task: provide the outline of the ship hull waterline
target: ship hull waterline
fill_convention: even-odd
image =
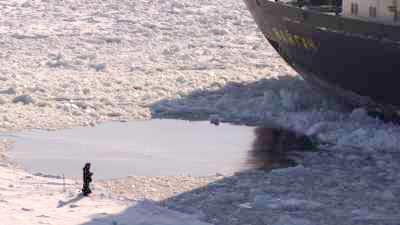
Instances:
[[[266,38],[286,62],[294,68],[308,83],[326,93],[337,97],[346,103],[356,106],[376,107],[396,110],[400,110],[400,99],[396,94],[400,87],[400,45],[400,27],[360,21],[339,16],[323,14],[315,11],[305,10],[292,6],[267,0],[244,0],[259,28]]]

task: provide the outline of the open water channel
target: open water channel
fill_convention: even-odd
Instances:
[[[276,155],[276,138],[281,138],[282,134],[271,128],[263,127],[259,128],[222,123],[218,126],[205,122],[192,122],[177,120],[158,120],[140,121],[123,123],[119,122],[114,122],[102,124],[95,127],[84,127],[55,131],[34,130],[13,134],[15,145],[8,153],[9,158],[18,163],[30,172],[73,177],[81,176],[83,164],[90,161],[96,179],[105,179],[129,176],[167,176],[182,175],[203,176],[232,173],[277,162],[283,166],[292,166],[293,162],[280,153]],[[285,139],[284,147],[288,144]],[[300,140],[303,145],[304,140]]]

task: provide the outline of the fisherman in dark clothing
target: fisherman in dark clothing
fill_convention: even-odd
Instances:
[[[90,182],[92,182],[92,178],[93,174],[94,173],[90,172],[90,168],[91,164],[90,163],[86,163],[83,169],[83,185],[82,192],[84,196],[87,196],[92,192],[90,188]]]

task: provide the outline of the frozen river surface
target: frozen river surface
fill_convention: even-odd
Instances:
[[[91,162],[96,178],[108,178],[135,175],[161,176],[168,175],[213,175],[218,172],[222,173],[231,172],[243,167],[254,135],[251,127],[228,125],[214,126],[206,122],[193,122],[169,120],[153,120],[124,123],[108,123],[92,128],[77,128],[51,132],[47,131],[33,131],[17,134],[15,148],[10,152],[10,156],[30,171],[46,173],[56,175],[81,176],[81,169],[85,162]]]
[[[256,127],[242,126],[222,123],[218,126],[205,122],[192,122],[177,120],[152,120],[124,123],[108,123],[92,128],[77,128],[50,132],[38,130],[14,134],[16,142],[13,149],[9,152],[9,156],[33,173],[41,172],[46,174],[71,176],[76,177],[81,176],[81,167],[87,162],[91,162],[97,178],[108,179],[129,176],[175,176],[179,175],[210,176],[217,174],[230,174],[252,168],[277,164],[284,167],[294,165],[283,153],[278,152],[276,142],[284,137],[285,149],[295,148],[300,149],[308,144],[289,131],[268,127]]]

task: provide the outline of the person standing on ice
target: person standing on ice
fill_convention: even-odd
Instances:
[[[88,196],[92,192],[90,188],[90,182],[92,182],[92,178],[93,174],[94,173],[90,172],[90,168],[91,164],[90,163],[86,163],[83,169],[83,185],[82,192],[84,196]]]

